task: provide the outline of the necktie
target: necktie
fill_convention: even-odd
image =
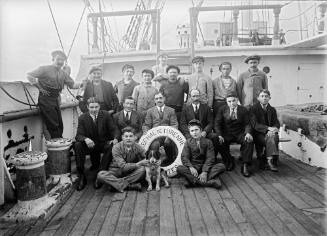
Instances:
[[[160,119],[163,119],[163,108],[161,106],[159,109]]]
[[[237,118],[236,117],[235,108],[233,108],[231,114],[231,120],[236,120]]]
[[[198,139],[196,142],[198,150],[200,150],[200,141]]]
[[[195,105],[195,118],[199,120],[199,107],[198,106],[200,105]]]

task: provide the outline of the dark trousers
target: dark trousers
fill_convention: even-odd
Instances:
[[[240,149],[243,163],[251,164],[252,159],[254,144],[253,142],[247,142],[244,140],[245,136],[244,132],[243,134],[233,135],[229,135],[223,136],[224,139],[224,143],[220,144],[219,145],[219,151],[225,164],[232,162],[234,160],[230,153],[230,149],[229,147],[232,142],[235,142],[242,145]]]
[[[183,165],[181,165],[177,167],[177,173],[182,176],[185,177],[189,184],[190,183],[192,185],[203,185],[199,180],[197,177],[193,176],[189,168]],[[209,169],[207,177],[207,181],[209,181],[213,179],[225,171],[225,165],[222,163],[218,163],[214,165]],[[194,165],[193,167],[197,170],[199,175],[202,173],[202,165]]]
[[[215,116],[216,118],[217,111],[218,113],[219,108],[227,104],[225,100],[214,100],[213,105],[214,118]]]
[[[215,155],[216,157],[219,151],[219,142],[218,135],[215,133],[211,133],[213,132],[209,133],[208,133],[206,137],[207,138],[211,140],[213,144]]]
[[[57,138],[62,138],[63,130],[63,123],[58,98],[43,96],[40,95],[38,100],[38,104],[40,111],[41,116],[52,139]]]
[[[79,174],[83,174],[84,172],[85,156],[90,153],[90,158],[92,166],[97,169],[100,167],[100,170],[108,170],[109,164],[111,163],[112,159],[112,146],[111,144],[103,143],[96,143],[94,148],[90,149],[87,146],[84,141],[82,142],[76,142],[74,146],[76,162],[77,170]],[[103,153],[102,160],[101,157],[101,153]],[[100,158],[101,160],[101,166],[100,163]]]

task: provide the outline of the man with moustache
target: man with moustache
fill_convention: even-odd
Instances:
[[[31,84],[38,88],[39,92],[38,101],[38,107],[39,107],[41,116],[45,124],[50,136],[46,135],[45,136],[46,139],[62,138],[63,129],[63,125],[60,107],[60,94],[65,85],[72,89],[81,87],[81,83],[75,83],[74,81],[66,71],[68,71],[67,66],[64,65],[67,59],[67,57],[64,52],[59,50],[51,52],[52,60],[52,65],[41,66],[35,70],[27,74],[27,78]]]
[[[257,98],[259,93],[262,89],[268,89],[268,82],[266,74],[262,71],[258,69],[258,65],[260,61],[261,57],[257,55],[253,55],[246,58],[245,61],[249,66],[248,70],[240,74],[240,75],[237,81],[237,93],[239,97],[241,105],[247,107],[251,106],[257,102]]]
[[[83,97],[83,101],[80,102],[80,106],[79,106],[82,112],[87,112],[88,110],[86,106],[86,104],[87,100],[91,97],[96,97],[98,100],[100,104],[100,109],[103,110],[107,111],[111,114],[115,113],[117,109],[119,104],[118,99],[115,93],[112,83],[104,80],[102,78],[102,68],[99,66],[93,66],[90,70],[89,72],[90,80],[87,81],[85,88]]]

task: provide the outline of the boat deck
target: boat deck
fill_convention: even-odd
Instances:
[[[234,171],[225,173],[221,175],[223,186],[221,190],[209,188],[200,188],[188,189],[183,186],[184,180],[180,178],[171,178],[172,186],[168,189],[163,188],[160,192],[143,190],[142,192],[130,191],[123,193],[110,192],[106,186],[94,191],[91,181],[82,192],[74,191],[65,203],[52,218],[33,222],[28,224],[2,224],[0,228],[0,235],[123,235],[248,235],[297,235],[326,235],[326,191],[325,186],[326,170],[309,166],[283,154],[280,156],[279,172],[275,173],[267,171],[256,171],[254,175],[249,178],[244,178],[240,173],[239,163]]]

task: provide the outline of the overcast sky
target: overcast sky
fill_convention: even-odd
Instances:
[[[38,66],[50,63],[50,52],[56,49],[60,49],[60,45],[46,0],[0,0],[0,71],[1,81],[8,81],[25,80],[26,72],[32,70]],[[167,0],[161,16],[161,46],[163,49],[172,48],[177,48],[176,25],[189,22],[189,13],[188,9],[192,6],[192,0]],[[49,0],[51,4],[63,43],[65,51],[68,51],[80,17],[84,7],[84,0]],[[87,54],[87,41],[86,18],[84,15],[83,20],[69,58],[69,63],[72,68],[72,75],[75,76],[78,72],[80,56]],[[299,19],[291,17],[299,15],[299,5],[295,2],[292,3],[283,8],[280,17],[282,19],[280,23],[281,28],[299,30]],[[101,0],[105,6],[104,11],[108,11],[131,10],[135,8],[136,0]],[[130,18],[126,17],[117,17],[111,19],[112,34],[119,40],[122,36],[122,32],[125,32]],[[315,4],[318,4],[313,1],[307,1],[300,4],[301,11],[307,10],[306,14],[302,17],[303,24],[309,24],[309,27],[314,24],[314,14]],[[201,13],[199,17],[200,23],[206,21],[229,21],[232,13],[228,12],[215,13]],[[231,5],[240,4],[244,4],[248,1],[204,0],[203,6],[224,5],[227,3]],[[273,14],[262,11],[254,13],[254,18],[263,18],[268,19],[272,22]],[[299,31],[290,31],[287,35],[287,41],[293,41],[299,38]],[[278,1],[260,1],[252,0],[253,3],[264,4],[274,4]],[[92,6],[97,10],[98,4],[98,0],[90,0]],[[279,3],[283,4],[292,1],[279,1]],[[194,0],[195,4],[199,1]]]

